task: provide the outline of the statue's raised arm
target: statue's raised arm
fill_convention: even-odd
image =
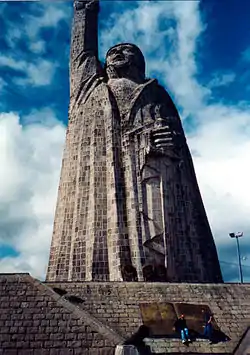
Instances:
[[[70,81],[70,86],[71,96],[79,95],[79,90],[84,89],[85,84],[94,76],[98,75],[100,71],[100,65],[98,59],[98,22],[99,0],[74,0],[74,24],[72,28],[71,45]]]

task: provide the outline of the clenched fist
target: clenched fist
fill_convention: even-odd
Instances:
[[[151,144],[157,149],[163,150],[168,149],[180,147],[184,142],[185,138],[181,132],[176,131],[176,125],[172,124],[177,120],[177,117],[173,117],[163,118],[160,117],[156,119],[153,130],[151,132]]]
[[[75,0],[74,2],[74,6],[76,10],[81,10],[87,8],[85,9],[95,10],[99,10],[99,0]]]
[[[155,146],[157,148],[170,148],[174,146],[174,137],[175,133],[172,131],[171,131],[169,126],[167,124],[166,126],[160,127],[153,129],[152,134],[152,140],[153,146]]]

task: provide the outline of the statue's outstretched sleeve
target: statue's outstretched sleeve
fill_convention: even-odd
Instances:
[[[71,42],[71,52],[70,75],[70,88],[71,98],[73,95],[77,99],[82,92],[87,90],[88,85],[92,78],[100,74],[100,65],[98,59],[98,22],[99,0],[74,0],[74,21],[72,29]]]

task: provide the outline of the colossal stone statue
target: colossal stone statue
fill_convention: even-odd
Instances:
[[[196,282],[223,282],[216,250],[197,183],[191,157],[177,110],[170,97],[163,87],[158,84],[156,79],[145,79],[145,63],[143,55],[138,47],[129,43],[118,44],[110,49],[106,56],[106,62],[103,69],[98,59],[98,42],[97,37],[99,2],[95,0],[74,2],[74,20],[72,34],[70,74],[70,97],[69,120],[59,190],[49,264],[46,281],[155,281]]]

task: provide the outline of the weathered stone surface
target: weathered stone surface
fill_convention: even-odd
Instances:
[[[130,44],[121,44],[113,47],[107,52],[105,68],[102,68],[98,58],[98,46],[97,35],[99,2],[94,0],[75,2],[74,21],[72,33],[70,74],[70,102],[69,119],[61,175],[47,278],[48,281],[130,281],[221,282],[222,278],[215,247],[197,183],[190,153],[177,109],[165,89],[158,84],[157,80],[149,80],[145,78],[145,61],[140,49]]]
[[[136,347],[131,345],[118,345],[115,350],[115,355],[139,355],[139,353]]]
[[[66,283],[48,283],[52,288],[56,286],[68,292],[68,294],[77,296],[84,300],[80,306],[105,324],[109,326],[123,337],[128,337],[135,332],[142,323],[142,319],[139,305],[142,303],[162,303],[164,302],[197,304],[208,305],[213,314],[217,324],[222,332],[224,332],[231,340],[227,342],[221,342],[217,344],[209,345],[207,341],[203,340],[198,340],[191,344],[188,348],[181,344],[179,339],[170,338],[154,339],[147,339],[146,342],[150,346],[153,353],[159,353],[163,354],[188,352],[201,354],[210,353],[231,354],[241,340],[243,335],[250,325],[250,284],[202,284],[168,283],[122,282],[80,282],[78,283],[68,282]]]
[[[250,353],[250,329],[249,327],[242,338],[242,341],[240,342],[235,350],[235,355],[246,355]]]
[[[100,354],[104,355],[113,354],[116,345],[124,340],[123,338],[109,327],[104,325],[96,318],[90,315],[86,310],[82,310],[59,296],[49,287],[32,278],[27,274],[0,274],[0,354],[19,354],[27,355],[31,354],[44,355]]]
[[[34,279],[27,274],[6,275],[0,275],[0,354],[43,354],[54,355],[59,354],[114,355],[116,346],[123,343],[125,339],[135,332],[142,323],[142,319],[139,307],[141,303],[183,302],[195,304],[205,304],[209,306],[219,327],[232,340],[209,345],[207,341],[199,339],[195,341],[187,348],[176,338],[146,338],[145,343],[151,350],[151,354],[179,354],[187,352],[191,354],[233,354],[236,350],[238,355],[247,352],[249,335],[247,331],[250,325],[250,285],[218,284],[193,284],[118,282],[92,282],[44,284]],[[77,305],[70,302],[66,299],[67,294],[80,298],[84,301]],[[66,292],[65,296],[61,296],[53,291],[54,286]]]

